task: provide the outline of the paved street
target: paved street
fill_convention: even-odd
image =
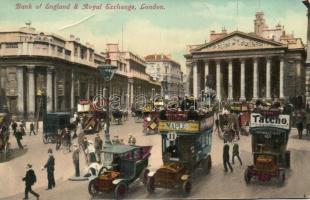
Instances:
[[[277,198],[284,197],[288,198],[310,196],[309,186],[310,178],[307,174],[308,166],[310,166],[310,153],[309,151],[310,139],[306,138],[302,140],[298,139],[296,130],[293,130],[291,134],[288,147],[291,152],[291,170],[287,170],[287,179],[284,187],[279,187],[271,183],[254,183],[250,185],[246,185],[243,178],[243,174],[246,166],[252,164],[251,147],[251,136],[242,136],[239,143],[241,156],[243,160],[244,165],[240,167],[239,162],[235,162],[233,173],[225,173],[223,169],[222,160],[222,153],[223,141],[219,139],[217,135],[213,135],[212,158],[213,166],[210,174],[206,176],[201,176],[198,170],[194,175],[193,180],[193,189],[190,198],[265,198],[270,197]],[[12,147],[16,156],[9,161],[0,163],[0,199],[22,199],[23,195],[24,186],[21,180],[25,172],[25,167],[27,163],[32,163],[37,176],[37,182],[33,188],[40,193],[42,199],[90,199],[87,188],[89,182],[72,182],[67,180],[73,173],[73,166],[71,154],[65,154],[62,152],[55,152],[56,166],[55,176],[56,180],[56,189],[45,191],[47,185],[46,172],[40,170],[47,160],[47,149],[51,147],[55,149],[54,145],[44,145],[42,142],[42,134],[35,136],[27,136],[21,141],[26,146],[26,150],[20,152],[17,148],[15,138],[11,138]],[[111,136],[118,135],[126,141],[129,134],[133,134],[137,140],[137,144],[144,145],[153,145],[152,154],[150,160],[150,169],[157,169],[162,164],[161,157],[160,135],[144,136],[142,132],[142,123],[135,123],[132,119],[122,126],[117,126],[113,125],[111,128]],[[126,198],[133,199],[180,198],[179,192],[175,190],[168,190],[160,189],[156,190],[155,194],[148,194],[145,187],[138,182],[130,186],[129,193]],[[114,196],[108,196],[107,198],[111,198]]]

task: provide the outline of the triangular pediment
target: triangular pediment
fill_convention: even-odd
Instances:
[[[223,37],[203,45],[197,48],[192,50],[192,52],[203,52],[224,51],[245,50],[258,49],[279,48],[287,47],[284,44],[269,40],[263,38],[240,32],[236,31],[229,34]]]

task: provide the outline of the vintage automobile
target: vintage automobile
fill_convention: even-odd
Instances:
[[[109,193],[114,193],[116,199],[123,198],[127,191],[130,184],[137,180],[139,177],[146,184],[146,176],[148,172],[147,168],[148,164],[148,160],[151,154],[150,153],[152,146],[139,146],[119,144],[105,144],[102,151],[102,156],[103,166],[100,170],[97,177],[93,179],[89,182],[88,189],[90,196],[96,196],[101,193],[103,195]]]
[[[199,168],[203,170],[205,175],[209,173],[212,165],[211,154],[210,156],[212,135],[214,120],[214,115],[213,111],[196,116],[196,120],[189,119],[190,113],[183,111],[174,111],[171,113],[167,111],[164,119],[161,118],[159,124],[159,129],[162,140],[162,148],[163,166],[156,171],[148,173],[146,186],[149,193],[153,193],[156,188],[166,188],[170,189],[177,188],[181,188],[185,196],[190,193],[192,185],[191,180],[191,175],[195,169]]]
[[[70,118],[71,114],[67,112],[53,112],[51,113],[46,113],[43,117],[43,143],[45,144],[50,143],[54,143],[57,141],[58,137],[58,130],[60,130],[70,126]]]
[[[5,161],[7,158],[9,154],[10,146],[9,140],[10,136],[9,131],[9,127],[11,123],[11,118],[12,120],[11,114],[7,112],[1,112],[0,115],[0,154],[3,160]]]
[[[269,181],[273,178],[277,178],[279,185],[283,185],[285,180],[285,168],[290,168],[290,151],[287,150],[287,145],[290,131],[291,127],[290,119],[290,115],[286,114],[281,114],[281,111],[274,110],[272,111],[267,111],[251,113],[251,117],[250,132],[252,136],[252,144],[253,160],[254,164],[250,166],[245,170],[244,177],[246,183],[249,184],[253,178],[264,182]]]

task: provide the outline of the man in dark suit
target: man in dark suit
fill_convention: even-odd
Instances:
[[[54,171],[55,161],[54,157],[52,153],[53,153],[51,147],[50,149],[49,147],[48,152],[49,157],[47,162],[42,169],[42,170],[46,169],[47,170],[48,186],[47,190],[52,189],[54,187],[55,187]]]
[[[229,150],[229,146],[226,142],[224,145],[223,152],[223,163],[225,171],[226,172],[228,171],[227,166],[228,164],[228,168],[229,166],[231,172],[233,172],[233,169],[231,165],[229,160],[230,160]]]
[[[16,128],[13,134],[14,134],[15,137],[18,145],[19,149],[23,149],[23,144],[22,146],[21,140],[23,139],[22,136],[23,136],[21,131],[22,131],[19,127],[19,129]]]
[[[34,195],[37,199],[38,200],[39,198],[39,194],[33,191],[31,187],[32,187],[32,185],[36,182],[36,178],[33,168],[32,170],[32,165],[28,164],[27,165],[27,171],[25,177],[21,180],[25,181],[25,195],[24,200],[28,200],[28,192],[29,192]]]

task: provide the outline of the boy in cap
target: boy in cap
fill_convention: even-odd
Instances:
[[[28,192],[29,192],[37,198],[37,200],[39,199],[39,194],[33,191],[31,187],[33,186],[36,181],[36,176],[31,164],[27,164],[26,168],[27,170],[26,174],[24,178],[21,180],[25,181],[25,197],[22,199],[27,200],[28,200]]]

